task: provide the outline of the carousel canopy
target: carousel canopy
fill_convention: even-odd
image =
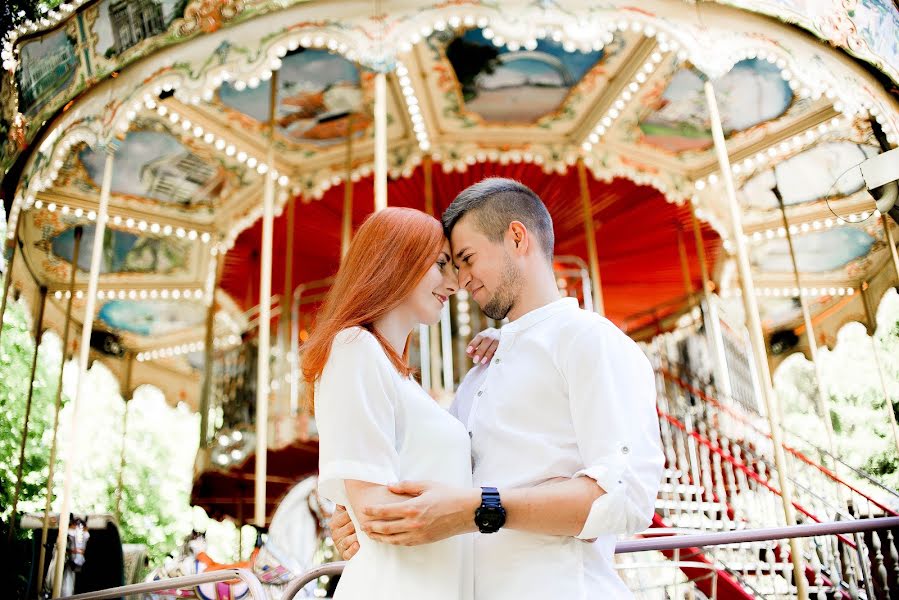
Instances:
[[[388,203],[440,213],[462,187],[490,175],[513,177],[529,185],[545,200],[555,220],[558,255],[588,259],[578,166],[584,165],[606,315],[624,328],[651,320],[703,287],[691,211],[699,218],[699,239],[721,296],[737,294],[730,253],[735,245],[702,85],[709,77],[715,86],[765,324],[770,331],[801,326],[797,295],[810,297],[814,316],[831,324],[821,335],[834,339],[837,326],[864,313],[860,288],[887,289],[885,229],[854,165],[882,151],[875,128],[894,146],[899,134],[896,101],[883,82],[898,81],[897,10],[889,1],[861,1],[848,13],[843,2],[643,2],[639,10],[624,2],[531,3],[314,2],[145,0],[127,3],[103,0],[66,4],[37,23],[14,30],[3,46],[3,187],[10,240],[18,230],[22,259],[14,265],[14,284],[33,295],[40,285],[49,288],[48,323],[60,328],[68,295],[74,293],[75,321],[82,320],[100,193],[106,175],[110,197],[96,307],[97,350],[114,359],[128,352],[137,359],[130,382],[157,384],[170,400],[197,404],[205,329],[211,306],[216,348],[234,347],[252,317],[246,312],[259,303],[262,194],[267,177],[277,184],[272,293],[289,297],[294,287],[331,276],[338,267],[346,186],[352,188],[351,223],[356,227],[373,209],[375,73],[387,72]],[[803,290],[795,289],[775,183],[783,198],[803,279]],[[84,228],[77,258],[75,231]],[[124,360],[109,362],[124,376]]]

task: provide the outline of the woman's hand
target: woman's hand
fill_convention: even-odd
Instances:
[[[359,546],[355,528],[345,507],[338,505],[329,521],[329,527],[331,532],[331,536],[340,557],[345,560],[349,560],[359,551]]]
[[[489,363],[498,348],[500,336],[500,331],[495,328],[487,328],[476,335],[467,346],[466,353],[472,360],[475,365]]]

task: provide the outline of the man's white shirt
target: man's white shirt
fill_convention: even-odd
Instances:
[[[557,477],[590,476],[606,492],[593,503],[582,532],[576,537],[542,535],[503,529],[496,533],[475,535],[475,600],[631,598],[631,593],[614,571],[613,556],[616,536],[636,534],[650,525],[664,464],[656,407],[655,379],[648,361],[637,345],[610,322],[597,314],[580,309],[576,300],[565,298],[537,309],[502,327],[499,345],[490,365],[474,367],[460,385],[450,412],[466,425],[471,435],[474,486],[532,487]]]

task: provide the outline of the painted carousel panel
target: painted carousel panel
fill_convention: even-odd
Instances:
[[[539,40],[533,47],[525,48],[511,47],[506,44],[496,45],[487,29],[471,29],[456,37],[447,45],[445,52],[458,82],[465,108],[488,121],[530,123],[549,113],[558,110],[574,86],[598,63],[605,58],[603,50],[588,52],[567,52],[560,43],[549,40]]]
[[[112,193],[154,200],[184,208],[191,208],[211,205],[220,194],[225,184],[225,170],[221,165],[206,159],[167,132],[142,130],[128,132],[117,151],[112,180]],[[105,160],[104,152],[86,148],[77,155],[95,187],[101,179]]]
[[[862,229],[850,226],[846,226],[823,231],[812,232],[793,237],[797,265],[803,273],[823,273],[835,271],[868,254],[875,242],[874,238]],[[779,238],[765,241],[751,252],[752,262],[756,268],[764,272],[774,272],[791,273],[793,269],[786,238]]]
[[[373,122],[371,107],[373,74],[341,56],[322,50],[301,48],[284,57],[277,78],[276,120],[278,131],[291,142],[327,146],[343,142],[350,131],[358,138]],[[244,87],[225,82],[219,90],[218,98],[225,107],[234,111],[253,131],[261,131],[269,117],[269,101],[272,81],[262,81],[257,87]]]
[[[205,321],[206,309],[202,302],[178,301],[146,301],[115,300],[104,303],[99,312],[99,319],[110,328],[144,336],[159,336],[199,326]]]
[[[96,21],[93,29],[97,42],[95,47],[97,54],[107,59],[114,59],[142,42],[165,32],[175,20],[183,16],[189,0],[108,0],[99,4]]]
[[[778,203],[772,189],[776,183],[786,206],[811,202],[825,198],[844,198],[860,191],[865,183],[857,166],[868,158],[879,154],[879,149],[873,146],[849,141],[832,141],[818,145],[776,165],[748,180],[742,189],[748,207],[763,210],[777,209]]]
[[[16,82],[19,92],[18,111],[32,118],[46,105],[73,82],[78,66],[78,61],[75,46],[77,42],[68,28],[60,28],[22,45],[20,52],[20,67],[16,72]]]
[[[185,271],[190,254],[189,242],[168,237],[158,237],[147,235],[139,235],[129,231],[107,228],[103,241],[103,250],[100,274],[119,273],[141,273],[169,274]],[[50,245],[53,255],[71,263],[74,253],[74,226],[53,237]],[[93,224],[83,225],[84,231],[77,269],[85,273],[89,271],[96,226]]]
[[[708,150],[713,146],[710,121],[701,75],[695,68],[683,67],[674,76],[654,102],[651,112],[639,122],[643,143],[673,153]],[[783,115],[793,103],[793,94],[787,82],[783,79],[777,66],[762,60],[752,59],[739,62],[727,74],[713,82],[721,109],[721,117],[726,137],[747,130]]]

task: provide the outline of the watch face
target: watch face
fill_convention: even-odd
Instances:
[[[496,507],[481,507],[476,510],[476,523],[481,531],[495,531],[502,527],[505,522],[505,512],[502,508]]]

